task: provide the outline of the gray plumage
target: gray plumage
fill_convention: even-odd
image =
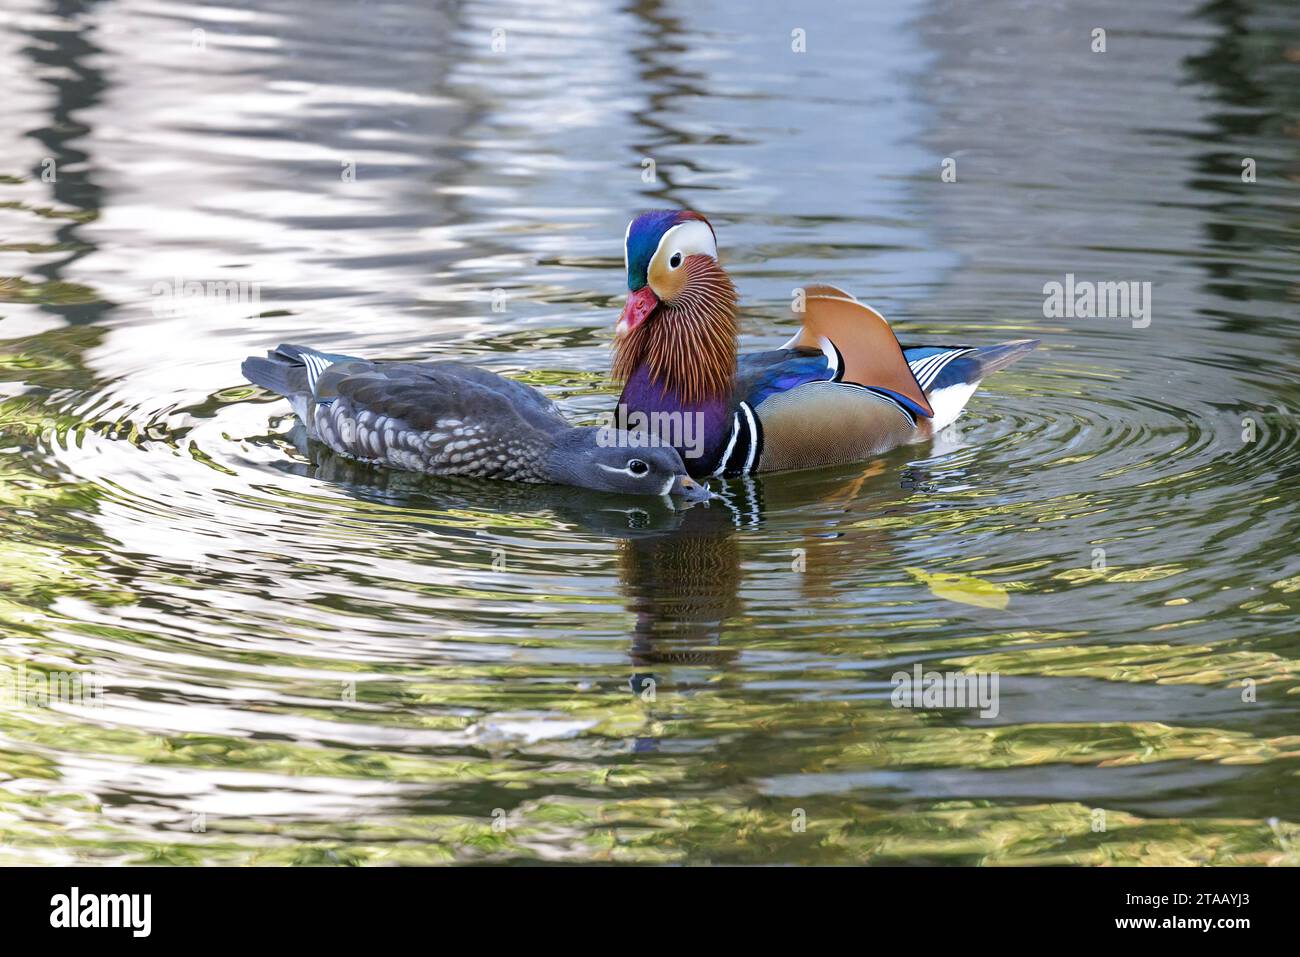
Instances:
[[[424,473],[539,483],[549,482],[635,494],[675,494],[694,499],[708,498],[707,490],[690,480],[678,453],[670,448],[640,448],[622,432],[570,426],[553,403],[532,388],[479,368],[455,362],[424,363],[371,361],[284,344],[262,357],[246,358],[241,369],[248,380],[288,398],[313,439],[346,456],[377,466]]]

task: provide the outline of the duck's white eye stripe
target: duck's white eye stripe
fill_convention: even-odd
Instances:
[[[629,272],[630,264],[628,245],[630,238],[630,232],[635,219],[629,221],[628,225],[625,231],[624,244],[624,271],[626,275]]]
[[[648,471],[639,473],[635,473],[626,467],[620,468],[608,466],[601,463],[594,463],[600,468],[608,472],[627,475],[631,477],[635,477],[640,478],[645,476]]]
[[[717,260],[716,241],[712,230],[709,225],[699,220],[688,220],[669,229],[661,238],[654,254],[653,261],[667,250],[681,253],[684,258],[696,254],[705,254]]]

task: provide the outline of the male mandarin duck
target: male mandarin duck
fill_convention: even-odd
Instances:
[[[708,500],[710,492],[687,475],[679,455],[672,447],[649,447],[627,434],[608,429],[574,427],[565,421],[555,404],[530,387],[476,367],[450,362],[370,361],[283,343],[264,357],[244,359],[241,372],[251,382],[288,398],[309,436],[344,456],[375,465],[422,473],[580,486],[587,489],[641,495],[674,495],[693,501]]]
[[[614,376],[624,383],[620,402],[622,421],[655,422],[658,437],[679,449],[691,476],[728,476],[862,461],[902,444],[924,441],[954,420],[983,378],[1034,350],[1037,340],[1018,340],[990,346],[902,346],[881,314],[834,286],[812,285],[805,287],[800,330],[781,349],[737,356],[737,292],[719,261],[715,233],[705,217],[689,210],[648,211],[631,220],[624,239],[629,296],[615,331]],[[690,420],[666,435],[661,428],[690,416],[702,427],[703,435],[689,445],[679,439]]]

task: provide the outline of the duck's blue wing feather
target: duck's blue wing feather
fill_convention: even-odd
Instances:
[[[804,348],[796,348],[744,355],[738,358],[737,386],[733,399],[734,403],[744,402],[755,409],[765,400],[775,395],[789,392],[809,383],[839,381],[842,363],[832,363],[823,351]],[[887,397],[905,409],[913,416],[927,416],[926,412],[911,399],[897,392],[870,384],[864,384],[871,390]]]
[[[745,354],[738,358],[736,384],[733,400],[738,403],[744,400],[752,409],[774,394],[785,392],[807,383],[834,379],[834,373],[825,354],[820,351],[801,349],[783,349],[766,352]]]

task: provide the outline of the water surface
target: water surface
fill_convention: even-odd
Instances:
[[[1300,253],[1300,14],[1289,3],[927,1],[845,6],[717,3],[249,2],[6,0],[0,51],[0,577],[0,675],[77,673],[102,680],[103,699],[0,706],[0,861],[7,863],[423,863],[464,862],[1297,864],[1300,721],[1297,258]],[[770,348],[788,338],[791,289],[810,281],[840,283],[888,314],[904,341],[972,343],[1039,337],[1040,352],[987,382],[950,434],[860,465],[727,483],[727,502],[677,511],[658,500],[384,474],[290,442],[288,406],[241,382],[239,360],[286,339],[378,358],[465,358],[545,389],[575,421],[592,421],[613,404],[608,341],[623,294],[621,236],[632,212],[668,204],[708,214],[743,298],[745,348]],[[998,674],[999,715],[893,708],[891,675],[914,667]],[[1044,318],[1044,283],[1083,279],[1152,283],[1152,320]],[[157,291],[185,281],[245,283],[259,301],[172,304]]]

